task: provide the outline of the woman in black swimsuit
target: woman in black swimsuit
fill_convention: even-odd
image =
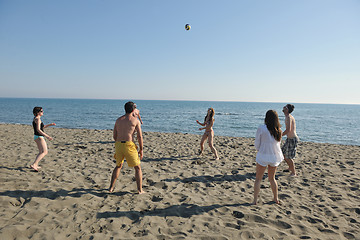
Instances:
[[[43,111],[42,107],[35,107],[33,110],[34,118],[32,123],[34,130],[34,140],[36,143],[39,150],[39,153],[36,158],[33,164],[29,166],[33,169],[33,170],[38,171],[40,167],[38,165],[41,159],[45,157],[45,156],[48,152],[48,150],[46,142],[44,138],[45,137],[49,140],[50,140],[54,139],[48,135],[44,132],[44,129],[50,126],[54,126],[57,124],[53,123],[46,125],[44,125],[41,120],[41,116],[43,116]]]
[[[204,119],[204,123],[200,123],[197,119],[196,122],[202,126],[204,126],[203,128],[199,128],[199,130],[205,130],[205,132],[202,137],[200,144],[200,150],[199,154],[201,155],[203,151],[204,147],[204,143],[208,138],[208,143],[211,150],[214,154],[217,161],[219,159],[218,154],[215,148],[214,147],[213,142],[214,132],[212,127],[214,123],[215,119],[214,118],[215,113],[213,108],[209,108],[207,114]]]

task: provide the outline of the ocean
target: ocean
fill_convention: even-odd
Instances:
[[[200,134],[199,127],[195,120],[203,121],[209,107],[213,107],[215,111],[215,119],[214,128],[215,136],[254,137],[258,126],[264,123],[266,110],[273,109],[278,112],[282,129],[285,130],[284,116],[281,109],[287,103],[231,102],[201,101],[173,101],[151,100],[131,100],[136,103],[143,121],[142,131]],[[115,120],[124,113],[124,104],[129,100],[106,100],[84,99],[50,99],[0,98],[0,123],[26,124],[31,125],[33,117],[32,110],[35,106],[41,106],[44,110],[43,122],[46,124],[54,122],[61,128],[109,129],[113,129]],[[297,124],[297,133],[301,141],[353,145],[360,145],[360,105],[321,104],[293,103],[295,107],[293,114]]]

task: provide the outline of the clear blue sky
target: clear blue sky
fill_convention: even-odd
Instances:
[[[299,1],[285,0],[251,0],[217,1],[207,0],[185,1],[166,1],[64,0],[59,1],[37,0],[0,0],[0,97],[28,97],[134,99],[239,101],[282,102],[343,103],[360,104],[360,0],[303,0]],[[193,26],[189,32],[184,29],[186,22]]]

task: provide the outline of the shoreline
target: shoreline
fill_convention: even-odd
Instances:
[[[1,157],[0,178],[2,185],[0,192],[0,238],[9,239],[21,238],[28,239],[110,239],[200,239],[356,239],[360,234],[360,146],[305,142],[299,143],[295,164],[299,177],[289,177],[286,163],[282,161],[275,175],[279,186],[280,206],[272,203],[272,194],[268,180],[263,178],[258,205],[250,206],[253,196],[253,187],[255,175],[255,151],[253,138],[215,136],[215,148],[219,151],[220,161],[215,161],[209,147],[205,145],[204,156],[197,156],[201,136],[192,134],[144,132],[144,158],[141,164],[143,172],[143,188],[146,193],[142,195],[136,194],[136,184],[134,180],[134,170],[125,163],[112,195],[107,192],[110,182],[111,173],[114,168],[112,130],[47,128],[46,132],[55,139],[48,142],[49,154],[40,162],[41,172],[33,172],[27,165],[35,159],[37,148],[33,140],[32,125],[0,124]]]
[[[302,141],[300,137],[299,143],[306,143],[323,144],[336,145],[345,146],[360,147],[360,145],[348,144],[331,143],[327,142],[322,142],[306,141]],[[143,133],[147,133],[152,134],[150,133],[169,134],[182,134],[187,135],[202,136],[204,132],[200,132],[199,134],[190,133],[174,132],[159,132],[147,131],[143,131]],[[102,129],[82,128],[71,128],[61,127],[55,126],[57,127],[51,127],[56,129],[75,130],[85,130],[104,131],[113,131],[113,129]],[[216,135],[215,133],[214,140],[216,137],[231,138],[250,139],[255,140],[255,135],[254,133],[254,137],[244,137],[228,136]],[[31,124],[13,123],[0,123],[0,127],[2,125],[13,125],[28,126],[32,127]],[[286,138],[287,137],[282,137],[282,143]]]

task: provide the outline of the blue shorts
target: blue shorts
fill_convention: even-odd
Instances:
[[[34,140],[38,139],[39,138],[44,138],[44,136],[42,136],[34,135]]]

